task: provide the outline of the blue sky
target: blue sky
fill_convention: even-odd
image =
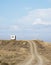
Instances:
[[[16,35],[18,40],[25,40],[34,39],[38,39],[46,41],[51,41],[51,0],[0,0],[0,39],[10,39],[10,35],[13,34],[15,34]]]

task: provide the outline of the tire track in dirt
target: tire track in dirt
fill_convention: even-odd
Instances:
[[[38,61],[36,65],[43,65],[43,60],[41,56],[41,54],[40,56],[37,50],[37,47],[35,42],[31,41],[34,47],[35,57],[36,55],[37,61]]]
[[[44,60],[40,54],[39,54],[37,50],[37,46],[35,42],[33,41],[27,41],[30,45],[30,47],[31,57],[29,57],[21,64],[19,65],[46,65],[44,64],[46,60]],[[36,63],[32,63],[35,62],[35,58],[37,61]]]

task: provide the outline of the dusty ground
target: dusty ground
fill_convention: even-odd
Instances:
[[[51,65],[51,44],[49,44],[46,42],[41,41],[37,40],[33,40],[33,42],[31,41],[23,41],[19,40],[21,41],[7,40],[0,40],[0,65],[38,65],[36,64],[41,65],[39,64],[44,65]]]

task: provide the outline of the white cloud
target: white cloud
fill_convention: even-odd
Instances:
[[[35,10],[32,10],[28,12],[28,14],[26,16],[24,16],[18,19],[20,19],[15,22],[15,20],[11,22],[13,22],[12,25],[7,26],[7,25],[4,26],[3,24],[0,26],[0,31],[1,29],[10,30],[10,31],[24,30],[24,29],[27,29],[27,30],[29,29],[30,31],[32,29],[33,25],[39,25],[40,24],[40,25],[51,25],[51,8],[47,8],[47,9],[35,9]],[[2,25],[3,25],[3,28]],[[15,23],[16,23],[16,24]],[[15,24],[15,25],[14,24]],[[18,24],[18,25],[17,25]]]
[[[51,8],[46,8],[48,9],[37,9],[27,12],[29,13],[25,16],[24,16],[18,20],[20,22],[26,25],[29,24],[27,25],[31,24],[35,24],[33,25],[38,24],[47,25],[51,25]]]
[[[37,18],[33,23],[33,25],[39,24],[42,25],[51,25],[51,21],[50,23],[43,21],[39,18]]]

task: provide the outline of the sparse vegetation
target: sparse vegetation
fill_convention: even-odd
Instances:
[[[0,40],[0,65],[17,65],[19,63],[23,62],[27,57],[31,55],[30,52],[30,46],[28,42],[27,41],[23,41],[19,40],[21,41],[9,40]],[[51,45],[48,44],[47,46],[46,42],[41,41],[37,40],[34,40],[35,44],[36,43],[38,50],[38,51],[41,55],[46,57],[47,58],[51,61]]]

